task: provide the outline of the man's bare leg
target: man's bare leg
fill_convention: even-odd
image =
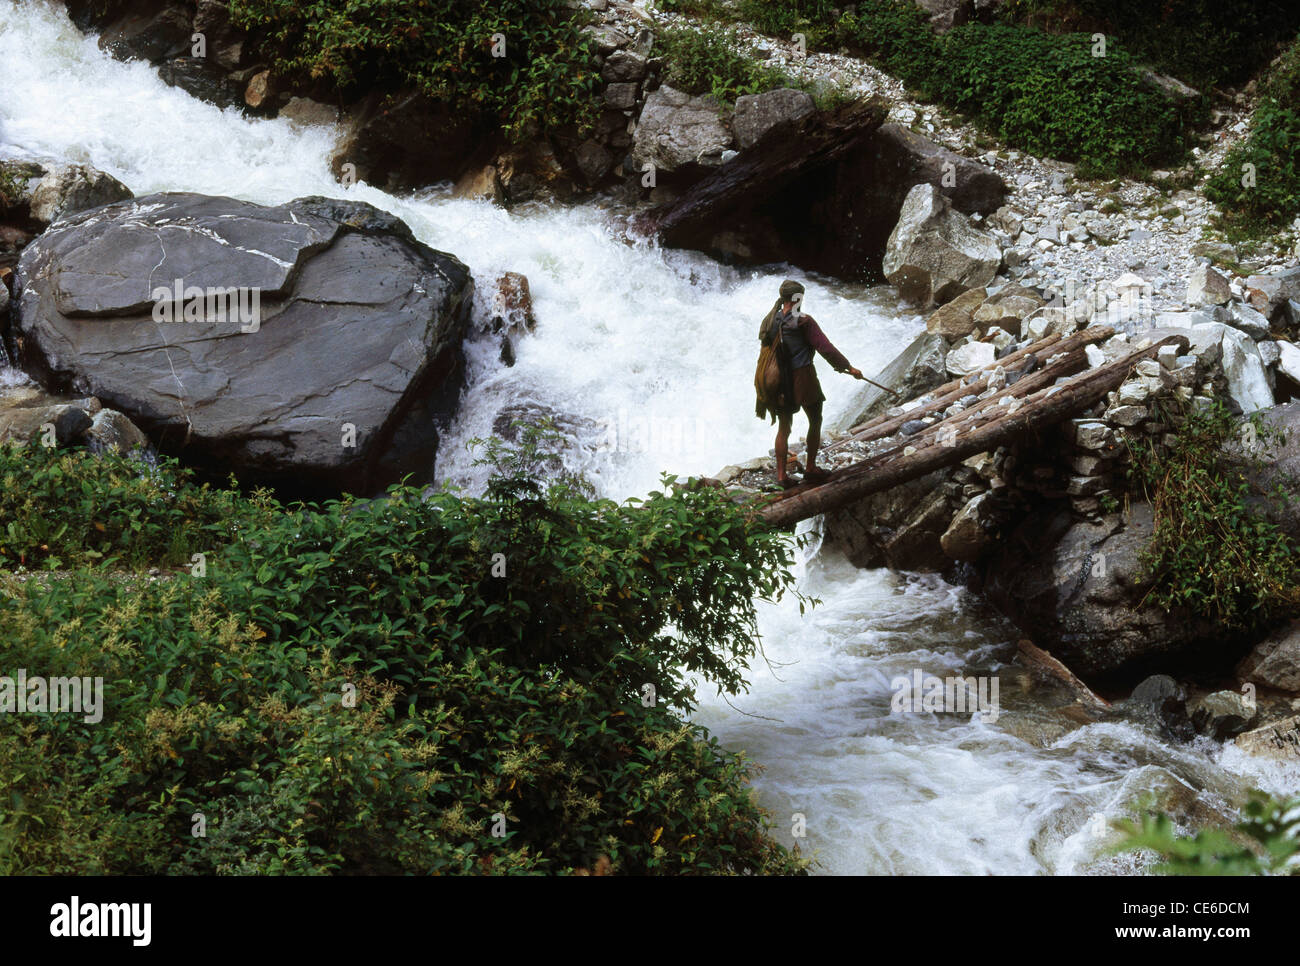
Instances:
[[[775,444],[776,473],[777,483],[783,483],[787,481],[788,441],[792,426],[792,416],[778,416],[778,429]]]
[[[819,412],[814,416],[809,414],[809,427],[806,438],[806,448],[807,456],[805,467],[807,471],[816,470],[816,458],[820,443],[820,433],[822,421],[821,413]]]

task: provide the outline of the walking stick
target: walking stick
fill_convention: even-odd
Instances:
[[[884,386],[860,374],[856,378],[862,381],[866,381],[871,385],[884,391],[889,393],[895,397],[899,397],[899,393],[894,390]]]

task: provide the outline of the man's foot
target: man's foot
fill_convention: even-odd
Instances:
[[[798,485],[796,481],[787,477],[778,477],[776,480],[776,486],[783,491],[788,490]]]
[[[823,468],[811,466],[804,471],[804,478],[805,482],[823,482],[830,479],[831,473]]]

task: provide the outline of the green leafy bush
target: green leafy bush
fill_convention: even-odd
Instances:
[[[1300,7],[1288,0],[1164,0],[1160,3],[1135,3],[1130,0],[1008,0],[1000,10],[1000,16],[1010,21],[1030,21],[1053,30],[1099,31],[1116,36],[1127,49],[1162,73],[1172,74],[1199,88],[1243,83],[1274,56],[1279,42],[1291,38],[1300,26]]]
[[[1114,851],[1151,850],[1161,860],[1153,871],[1169,875],[1300,875],[1300,798],[1286,802],[1258,793],[1245,805],[1243,817],[1234,833],[1217,829],[1202,829],[1193,836],[1179,836],[1173,822],[1166,814],[1145,810],[1138,820],[1119,823],[1125,837]]]
[[[935,34],[923,12],[912,3],[901,0],[865,0],[839,18],[834,27],[834,40],[870,60],[927,96],[943,52],[940,38]]]
[[[549,129],[567,126],[588,127],[598,115],[600,82],[592,39],[581,31],[574,11],[562,0],[349,0],[229,0],[233,22],[252,33],[274,59],[277,72],[325,80],[344,92],[410,86],[497,124],[509,134],[522,137],[533,126]],[[504,56],[494,56],[494,37],[504,38]]]
[[[244,499],[236,489],[218,490],[197,483],[173,460],[161,459],[156,466],[122,459],[85,459],[85,455],[43,446],[28,446],[0,442],[0,568],[55,569],[104,563],[138,568],[150,565],[173,566],[190,562],[191,553],[212,551],[230,542],[241,529],[267,518],[274,501],[265,491]]]
[[[1211,407],[1179,416],[1181,423],[1168,450],[1152,440],[1129,438],[1130,474],[1153,509],[1155,522],[1152,544],[1144,556],[1145,578],[1153,583],[1147,599],[1166,609],[1182,605],[1230,627],[1248,627],[1294,614],[1300,606],[1300,589],[1294,578],[1300,566],[1300,549],[1279,527],[1262,516],[1247,471],[1281,436],[1257,415],[1243,422],[1217,400]],[[1233,442],[1243,443],[1240,457],[1229,453]],[[1290,497],[1279,488],[1272,498],[1287,501]]]
[[[610,871],[618,873],[794,873],[807,864],[770,839],[768,822],[746,785],[755,768],[683,719],[693,673],[734,694],[758,648],[753,598],[778,598],[791,587],[791,546],[712,489],[674,489],[622,504],[594,499],[574,480],[540,483],[540,434],[529,430],[519,448],[486,447],[497,472],[481,500],[394,486],[384,499],[266,509],[233,495],[235,517],[257,521],[211,556],[204,579],[187,573],[146,585],[86,570],[51,580],[0,581],[0,671],[103,677],[107,695],[101,724],[68,714],[14,716],[0,733],[0,873],[438,873]],[[87,454],[72,454],[63,478],[71,492],[106,475]],[[109,455],[110,479],[135,467]],[[192,834],[201,815],[207,835]]]
[[[1053,35],[1025,26],[966,24],[938,37],[920,9],[906,0],[865,0],[837,21],[835,39],[876,63],[924,95],[970,117],[1014,147],[1079,163],[1081,175],[1098,177],[1179,160],[1186,151],[1184,128],[1188,121],[1165,95],[1144,84],[1135,64],[1118,43],[1110,42],[1104,57],[1094,57],[1089,34]]]
[[[1225,158],[1222,167],[1206,184],[1206,196],[1220,208],[1218,226],[1231,238],[1249,238],[1272,232],[1284,227],[1300,214],[1300,41],[1292,45],[1261,83],[1260,94],[1248,139],[1231,150]]]
[[[1110,44],[1104,57],[1093,56],[1093,42],[1087,34],[1053,37],[1031,29],[1001,25],[967,25],[950,31],[943,39],[942,67],[931,83],[940,100],[959,111],[977,117],[1009,143],[1036,153],[1080,162],[1081,174],[1092,175],[1137,169],[1146,164],[1178,159],[1185,151],[1180,115],[1168,98],[1144,86],[1132,60],[1118,45]]]
[[[735,31],[705,31],[688,28],[664,30],[661,39],[661,50],[667,64],[665,80],[670,86],[693,95],[711,94],[721,101],[733,101],[739,96],[787,86],[800,86],[784,73],[756,62],[739,41]]]
[[[804,33],[809,44],[815,44],[828,29],[833,9],[837,5],[831,0],[782,0],[776,3],[769,0],[741,0],[739,7],[740,17],[762,32],[788,37],[796,33]]]

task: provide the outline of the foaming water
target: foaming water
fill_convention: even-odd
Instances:
[[[114,62],[74,28],[52,0],[0,1],[0,155],[85,161],[118,177],[136,192],[193,191],[271,204],[313,194],[365,200],[402,217],[424,242],[459,256],[475,273],[478,324],[488,317],[492,284],[506,270],[527,275],[534,301],[537,331],[516,341],[517,365],[503,368],[496,339],[479,333],[467,344],[467,389],[457,419],[442,435],[439,477],[475,491],[483,478],[465,444],[495,432],[502,412],[529,407],[558,415],[577,437],[568,459],[612,499],[640,495],[658,485],[660,473],[701,474],[768,452],[773,428],[752,416],[757,323],[769,307],[783,272],[727,268],[694,253],[668,252],[625,238],[619,221],[597,207],[524,206],[509,212],[433,190],[399,198],[363,184],[346,191],[332,179],[327,160],[339,131],[250,118],[204,104],[162,83],[147,65]],[[1202,818],[1221,818],[1251,783],[1282,793],[1300,788],[1297,770],[1262,764],[1207,744],[1172,748],[1131,725],[1110,723],[1065,728],[1020,681],[1010,628],[967,594],[934,579],[858,570],[829,554],[818,554],[799,570],[800,588],[825,602],[803,618],[793,601],[761,606],[760,624],[770,665],[754,668],[751,691],[728,704],[702,687],[696,719],[767,768],[756,787],[788,844],[795,812],[803,816],[808,835],[797,843],[831,873],[1121,873],[1135,869],[1134,860],[1105,858],[1105,818],[1118,816],[1145,791]],[[891,292],[806,277],[808,309],[854,364],[866,371],[880,368],[921,329],[921,319],[898,309]],[[892,680],[920,668],[926,673],[996,675],[1002,680],[1002,712],[996,723],[953,714],[891,714]],[[852,412],[861,389],[823,367],[829,425]],[[0,371],[0,388],[22,380]]]

